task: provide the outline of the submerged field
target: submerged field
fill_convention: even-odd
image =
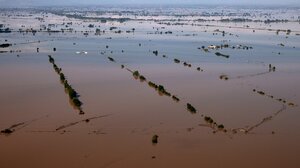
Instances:
[[[299,107],[300,103],[300,40],[299,9],[262,9],[208,8],[169,8],[164,9],[153,8],[95,8],[41,9],[5,10],[0,11],[0,109],[0,167],[194,167],[299,167],[300,137]]]

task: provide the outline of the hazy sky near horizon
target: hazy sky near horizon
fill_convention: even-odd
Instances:
[[[13,7],[34,6],[38,6],[61,5],[93,5],[110,4],[114,5],[123,4],[211,4],[216,5],[214,4],[231,5],[237,4],[240,5],[258,5],[262,4],[267,5],[300,5],[300,0],[0,0],[0,7],[10,6]]]

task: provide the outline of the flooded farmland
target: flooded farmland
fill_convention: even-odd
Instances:
[[[94,168],[147,167],[156,168],[175,167],[204,167],[213,168],[226,167],[264,168],[299,167],[300,137],[300,8],[267,8],[204,6],[128,6],[124,7],[110,6],[95,6],[93,7],[55,7],[12,9],[0,9],[0,16],[0,167],[6,168],[21,167],[90,167]]]

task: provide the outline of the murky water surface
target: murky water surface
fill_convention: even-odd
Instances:
[[[98,14],[92,11],[83,15],[87,17],[132,18],[124,22],[66,17],[66,13],[73,14],[72,10],[60,15],[53,9],[46,12],[25,10],[12,11],[6,10],[0,12],[0,24],[5,28],[10,28],[12,33],[0,33],[0,44],[13,44],[8,47],[0,48],[0,128],[2,132],[0,136],[0,167],[183,167],[264,167],[286,167],[295,168],[300,166],[299,154],[300,150],[299,116],[300,92],[300,49],[299,22],[295,16],[299,15],[299,9],[277,9],[241,10],[238,14],[251,13],[243,16],[248,19],[265,19],[268,12],[271,19],[286,19],[290,21],[269,23],[259,22],[230,22],[212,21],[212,19],[241,18],[240,14],[231,17],[227,14],[233,9],[223,11],[227,16],[200,15],[206,11],[210,14],[221,9],[187,9],[183,12],[182,21],[178,20],[178,9],[169,8],[163,12],[156,9],[139,9],[131,10],[138,15],[106,13]],[[78,94],[77,98],[83,103],[80,107],[84,115],[74,106],[63,83],[67,81]],[[164,86],[164,90],[156,89],[148,85],[148,81]],[[55,65],[62,70],[56,74],[48,55],[55,60]],[[211,20],[203,22],[194,22],[195,18]],[[153,135],[158,135],[157,143],[153,143]],[[65,75],[66,80],[60,80],[60,73]],[[195,111],[187,108],[187,103],[191,105]],[[138,71],[140,76],[134,76],[133,71]],[[147,80],[136,79],[143,75]],[[102,32],[95,35],[97,27]],[[110,8],[106,11],[122,10]],[[141,13],[148,10],[148,16]],[[174,58],[181,62],[175,64]],[[72,31],[60,31],[65,28]],[[214,49],[221,44],[222,48]],[[192,16],[191,12],[199,15]]]

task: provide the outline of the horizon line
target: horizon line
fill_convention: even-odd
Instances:
[[[76,7],[81,6],[79,7],[100,6],[118,6],[118,7],[123,5],[128,6],[173,6],[184,5],[189,6],[194,5],[201,6],[199,5],[208,6],[222,6],[241,7],[283,7],[300,8],[300,3],[283,4],[277,3],[279,4],[257,4],[245,3],[247,4],[241,3],[232,4],[220,3],[127,3],[121,2],[123,3],[114,4],[116,3],[107,3],[97,4],[99,3],[93,4],[84,4],[80,3],[72,4],[66,4],[48,5],[50,4],[44,5],[37,5],[39,4],[33,5],[22,5],[18,6],[10,5],[0,7],[0,9],[7,8],[32,8],[51,7]]]

